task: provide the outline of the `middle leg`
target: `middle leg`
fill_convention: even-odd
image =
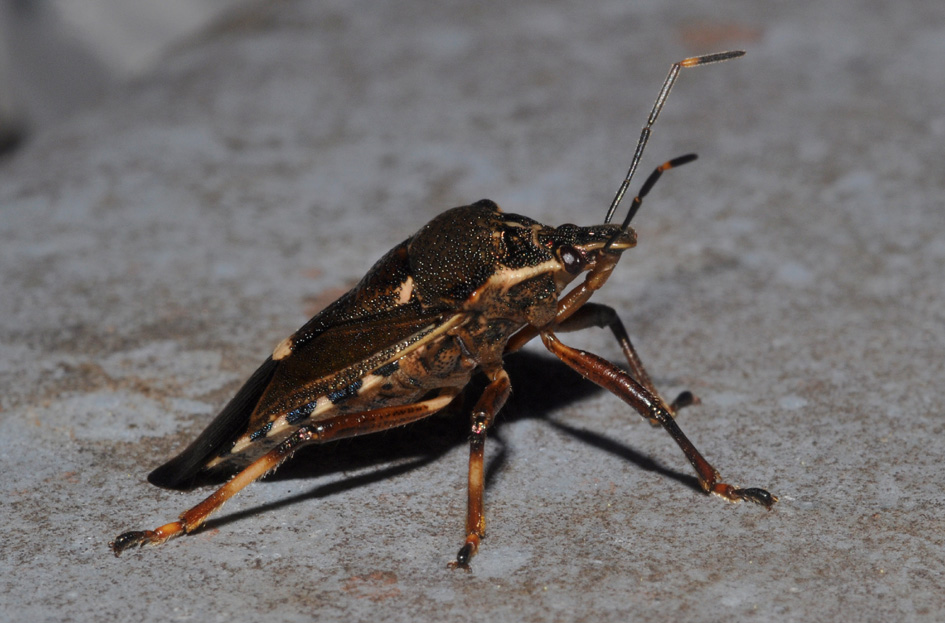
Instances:
[[[499,368],[489,373],[491,381],[477,402],[471,415],[470,449],[468,479],[468,500],[466,526],[466,541],[457,554],[456,561],[450,564],[451,569],[457,567],[468,569],[469,560],[474,556],[485,533],[485,520],[483,510],[484,486],[484,447],[487,429],[491,427],[497,412],[502,408],[511,392],[511,384],[505,369]]]

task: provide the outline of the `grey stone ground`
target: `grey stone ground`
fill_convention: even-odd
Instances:
[[[0,615],[3,620],[464,620],[497,621],[940,620],[945,617],[942,490],[945,257],[942,157],[945,138],[945,6],[938,0],[897,3],[832,1],[813,3],[443,3],[291,2],[251,5],[176,52],[144,79],[115,91],[100,107],[40,136],[0,168],[0,459],[3,526]],[[746,47],[745,59],[684,73],[660,121],[643,168],[691,150],[703,159],[666,177],[636,220],[640,240],[598,298],[619,308],[664,393],[691,387],[704,403],[680,416],[681,426],[730,481],[769,488],[782,498],[773,511],[705,497],[672,440],[535,349],[508,363],[517,389],[488,448],[488,537],[469,574],[446,569],[461,541],[466,453],[461,412],[388,434],[307,452],[272,478],[249,488],[198,534],[114,559],[106,545],[119,531],[163,524],[208,492],[171,493],[146,484],[146,473],[189,441],[277,342],[362,275],[377,257],[445,208],[486,197],[548,223],[599,221],[627,163],[638,129],[671,62],[690,54]],[[602,330],[567,339],[617,361],[620,353]]]

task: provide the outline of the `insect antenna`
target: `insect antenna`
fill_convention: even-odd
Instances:
[[[670,169],[684,165],[697,159],[697,155],[693,153],[671,159],[658,167],[650,174],[633,200],[626,216],[621,226],[622,229],[626,230],[637,212],[642,203],[642,199],[647,195],[660,177],[662,173]]]
[[[607,212],[604,223],[610,223],[627,190],[642,157],[643,152],[650,136],[652,127],[655,123],[682,68],[704,65],[729,60],[744,55],[745,51],[728,51],[701,56],[688,58],[673,64],[662,86],[650,113],[647,121],[642,130],[627,174],[613,200]],[[635,210],[631,206],[631,213],[628,217],[627,223]],[[647,184],[652,185],[649,181],[644,186],[648,191]],[[641,197],[646,193],[641,190]]]
[[[642,204],[642,200],[651,190],[664,171],[678,167],[696,160],[698,156],[693,153],[671,159],[658,167],[648,176],[638,193],[632,201],[627,214],[621,225],[621,230],[626,231],[630,223],[636,214]],[[620,237],[619,233],[612,237],[605,246],[605,249],[609,249],[616,241]]]

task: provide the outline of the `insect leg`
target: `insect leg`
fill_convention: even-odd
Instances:
[[[477,402],[471,416],[470,451],[468,479],[468,499],[465,543],[459,551],[456,560],[450,567],[468,568],[468,562],[477,552],[479,544],[485,533],[485,520],[483,510],[484,484],[484,446],[487,430],[492,425],[495,415],[503,406],[511,392],[511,384],[508,376],[504,369],[500,368],[490,374],[491,381]]]
[[[644,367],[642,362],[633,345],[622,321],[619,316],[613,308],[605,305],[588,302],[572,315],[556,327],[557,332],[570,332],[592,327],[609,328],[620,345],[628,364],[631,376],[648,391],[659,400],[659,405],[675,417],[676,413],[681,409],[699,402],[698,398],[688,391],[681,392],[673,402],[668,404],[664,401]],[[651,420],[653,424],[658,425],[659,421]]]
[[[339,415],[302,426],[278,446],[251,464],[199,504],[181,514],[177,521],[169,523],[154,530],[125,532],[108,544],[117,557],[125,549],[138,545],[160,544],[173,537],[196,530],[206,521],[209,516],[243,488],[274,470],[300,448],[308,445],[390,429],[424,418],[447,406],[460,391],[456,388],[445,388],[436,396],[420,402],[370,411]]]
[[[613,393],[646,417],[657,420],[678,444],[697,473],[701,485],[704,490],[730,501],[748,500],[770,508],[778,498],[761,488],[738,488],[722,482],[720,474],[701,454],[681,430],[669,411],[663,407],[657,397],[617,366],[591,353],[569,347],[561,343],[551,331],[545,331],[540,334],[546,347],[567,365],[590,380]]]

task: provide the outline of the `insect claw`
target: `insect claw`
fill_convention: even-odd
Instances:
[[[777,497],[764,489],[758,488],[737,488],[724,483],[715,482],[713,483],[703,483],[703,487],[708,492],[734,503],[744,500],[753,502],[769,509],[778,501]]]
[[[131,531],[120,534],[114,541],[109,542],[109,547],[117,558],[126,549],[136,546],[140,546],[152,539],[154,535],[154,531]]]
[[[135,546],[156,545],[163,543],[170,538],[179,534],[185,531],[185,525],[180,521],[176,521],[162,526],[154,530],[136,531],[129,531],[121,534],[113,541],[108,544],[117,558],[125,550]]]
[[[683,390],[668,406],[668,412],[674,419],[683,408],[701,404],[701,400],[689,390]],[[652,417],[647,417],[651,426],[657,427],[662,425],[659,419]]]
[[[460,568],[470,572],[469,562],[476,552],[478,543],[478,538],[476,541],[468,540],[459,551],[457,554],[456,561],[449,563],[448,567],[452,569]]]
[[[691,406],[701,404],[701,400],[691,392],[686,390],[679,394],[676,398],[670,405],[670,411],[674,416],[682,409]]]
[[[778,501],[778,497],[763,489],[757,488],[747,488],[743,489],[735,489],[733,494],[737,495],[742,499],[750,501],[763,506],[769,509]]]

